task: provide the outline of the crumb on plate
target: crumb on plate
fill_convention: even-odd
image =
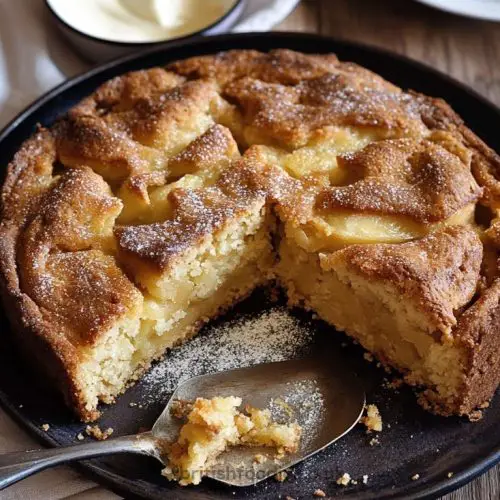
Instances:
[[[379,411],[377,406],[373,404],[369,404],[366,408],[366,416],[362,417],[360,421],[366,426],[368,432],[374,431],[381,432],[383,427],[382,419]]]
[[[286,479],[288,475],[285,471],[280,471],[274,476],[276,480],[280,482],[284,482]]]
[[[85,430],[86,434],[92,437],[97,440],[102,441],[107,439],[111,436],[114,431],[113,428],[110,427],[103,431],[98,425],[94,425],[92,426],[88,425]]]
[[[365,352],[363,355],[364,359],[369,362],[373,362],[374,360],[374,359],[373,355],[369,352]]]
[[[476,422],[482,419],[483,418],[483,414],[481,410],[475,410],[469,414],[469,420],[472,422]]]
[[[349,473],[345,472],[342,476],[337,479],[336,482],[337,484],[343,486],[347,486],[349,485],[351,481],[351,477]]]

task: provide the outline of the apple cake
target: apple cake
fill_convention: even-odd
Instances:
[[[345,331],[385,364],[399,370],[409,384],[421,387],[420,403],[439,415],[466,415],[493,396],[500,380],[500,282],[498,271],[500,240],[500,157],[471,132],[443,100],[404,91],[356,64],[339,61],[335,55],[309,55],[279,49],[268,53],[246,50],[192,58],[156,68],[131,73],[109,80],[48,128],[40,128],[22,146],[10,163],[2,190],[0,254],[2,296],[18,343],[63,393],[68,403],[85,422],[98,418],[98,402],[111,402],[173,346],[195,334],[200,327],[263,284],[276,283],[286,291],[290,305],[308,308],[339,330]]]

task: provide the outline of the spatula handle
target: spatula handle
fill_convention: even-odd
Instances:
[[[104,441],[87,443],[52,449],[45,449],[17,452],[0,455],[0,490],[46,468],[72,461],[92,458],[119,453],[133,453],[153,456],[157,457],[156,448],[154,439],[150,433],[120,437]]]

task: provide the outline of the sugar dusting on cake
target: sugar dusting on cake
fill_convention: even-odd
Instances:
[[[263,363],[281,361],[305,356],[312,345],[314,332],[308,325],[300,321],[282,306],[264,311],[256,316],[247,316],[210,327],[205,333],[168,352],[164,360],[155,365],[143,378],[143,383],[147,388],[147,393],[142,402],[146,404],[165,400],[181,382],[195,376]]]

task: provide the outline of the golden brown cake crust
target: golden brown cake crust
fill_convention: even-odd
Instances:
[[[458,413],[468,414],[475,408],[488,401],[497,389],[499,383],[498,366],[500,366],[500,351],[498,347],[499,336],[498,327],[500,320],[500,280],[496,279],[490,287],[482,292],[474,303],[459,318],[455,334],[465,344],[469,347],[469,354],[467,372],[467,376],[464,382],[463,398],[459,403]]]
[[[470,152],[451,137],[440,137],[436,135],[423,140],[403,139],[382,141],[373,143],[356,153],[340,156],[338,160],[341,168],[347,170],[358,180],[347,186],[332,187],[324,190],[318,197],[317,207],[326,211],[337,208],[353,210],[363,212],[404,215],[418,222],[429,223],[445,220],[458,210],[478,200],[482,192],[470,171]]]
[[[425,229],[414,242],[390,245],[356,245],[340,250],[354,272],[363,273],[371,279],[397,283],[401,293],[421,302],[445,332],[468,348],[470,362],[463,399],[443,413],[467,413],[493,393],[500,380],[498,329],[499,299],[498,269],[493,266],[487,280],[480,277],[483,254],[496,259],[499,246],[494,222],[487,239],[488,253],[476,233],[484,233],[470,218],[461,220],[462,227],[447,227],[455,214],[468,207],[481,206],[493,217],[500,208],[500,158],[464,125],[444,101],[402,90],[356,64],[340,62],[335,55],[306,55],[283,49],[269,52],[235,51],[176,62],[166,67],[135,72],[111,79],[61,118],[50,130],[40,129],[21,148],[10,164],[3,188],[0,230],[0,287],[18,341],[58,383],[67,400],[84,420],[97,417],[96,408],[89,408],[73,375],[82,361],[83,349],[98,342],[108,330],[128,318],[135,318],[142,305],[144,290],[127,267],[133,261],[162,271],[175,263],[175,258],[247,211],[266,207],[275,210],[282,222],[296,226],[334,214],[349,212],[411,219]],[[347,172],[341,183],[315,173],[293,177],[280,162],[289,154],[322,144],[338,130],[370,139],[354,150],[332,154],[340,171]],[[430,262],[449,263],[450,275],[439,274]]]
[[[238,50],[223,52],[215,55],[196,57],[172,63],[166,68],[189,79],[208,78],[216,80],[221,86],[246,76],[259,79],[265,82],[277,82],[285,84],[295,84],[305,80],[315,78],[333,71],[338,67],[339,62],[335,54],[321,55],[307,55],[289,50],[284,49],[272,51],[268,54],[252,50]],[[369,73],[372,77],[382,81],[380,77]],[[359,68],[355,65],[351,64],[348,66]],[[363,70],[368,74],[368,70]]]

